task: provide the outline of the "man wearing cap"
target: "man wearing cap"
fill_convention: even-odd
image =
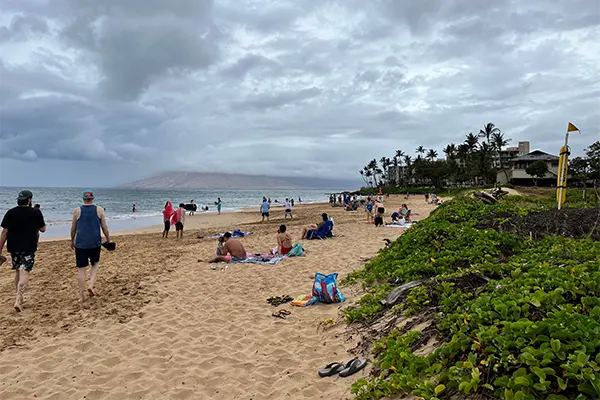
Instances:
[[[103,208],[93,204],[94,200],[94,195],[92,191],[87,191],[83,193],[83,205],[74,210],[71,229],[71,248],[75,250],[76,259],[77,275],[79,290],[79,298],[82,303],[85,301],[84,291],[85,293],[86,269],[91,263],[90,279],[88,293],[91,298],[95,295],[94,285],[99,266],[101,246],[101,229],[108,243],[110,240],[110,236],[105,217]]]
[[[0,238],[0,257],[7,241],[7,250],[11,254],[12,262],[12,269],[15,270],[16,298],[14,309],[18,312],[22,311],[23,297],[29,278],[29,274],[33,268],[39,237],[39,232],[45,232],[46,228],[42,212],[31,207],[33,194],[28,190],[23,190],[18,195],[16,207],[8,211],[3,218],[1,225],[3,229]]]

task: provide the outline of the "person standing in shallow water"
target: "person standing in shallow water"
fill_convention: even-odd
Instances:
[[[219,216],[221,213],[221,211],[222,205],[220,197],[219,196],[216,203],[218,214]]]
[[[5,245],[12,258],[12,268],[15,272],[16,298],[14,306],[15,311],[19,312],[22,310],[24,293],[27,287],[30,273],[33,269],[39,236],[39,232],[46,232],[45,222],[41,211],[35,209],[31,207],[33,194],[27,190],[23,190],[18,194],[16,207],[8,211],[3,218],[1,225],[3,229],[0,238],[0,258]]]
[[[110,236],[105,217],[104,208],[94,205],[94,195],[92,191],[87,191],[83,193],[83,205],[75,209],[73,213],[71,232],[71,248],[75,251],[79,297],[81,303],[85,303],[85,294],[86,268],[91,265],[89,280],[88,294],[91,298],[96,295],[94,288],[95,281],[100,265],[101,239],[101,230],[106,239],[106,242],[110,242]]]

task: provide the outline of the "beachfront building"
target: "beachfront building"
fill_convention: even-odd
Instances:
[[[393,165],[388,167],[387,174],[387,178],[388,182],[395,182],[397,186],[399,183],[404,182],[408,174],[408,167],[405,165],[401,165],[395,166]],[[412,183],[414,182],[409,182]]]
[[[539,150],[534,151],[508,160],[505,165],[503,161],[505,171],[498,171],[497,176],[497,181],[502,184],[509,183],[527,185],[533,184],[533,180],[531,176],[526,173],[527,167],[539,160],[546,162],[548,166],[548,172],[544,178],[538,181],[538,185],[551,185],[556,183],[558,172],[558,165],[559,157]]]
[[[508,165],[509,161],[518,157],[523,156],[530,153],[530,141],[520,141],[517,146],[508,147],[493,155],[493,166],[497,168]]]

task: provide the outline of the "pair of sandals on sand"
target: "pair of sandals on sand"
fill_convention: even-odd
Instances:
[[[346,377],[350,376],[364,368],[367,364],[367,360],[363,359],[355,358],[345,364],[334,362],[329,364],[323,368],[318,370],[319,377],[328,377],[338,375],[341,377]]]
[[[282,309],[275,313],[272,313],[272,316],[278,318],[283,319],[287,319],[287,316],[291,315],[291,312],[287,310]]]

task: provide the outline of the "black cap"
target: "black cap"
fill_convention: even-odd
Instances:
[[[33,197],[33,195],[31,191],[27,190],[23,190],[19,192],[17,200],[21,201],[26,200],[27,200]]]

